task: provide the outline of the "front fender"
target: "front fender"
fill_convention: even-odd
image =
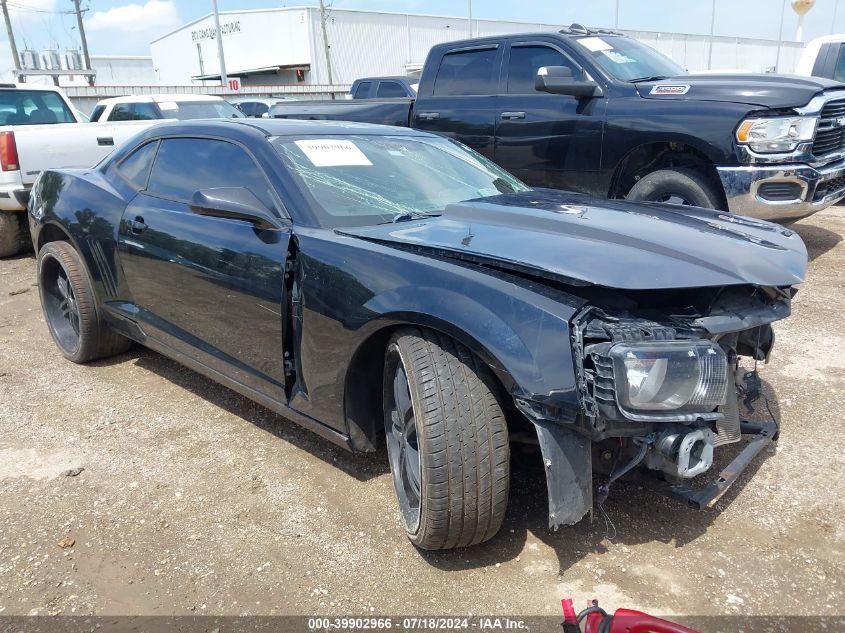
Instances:
[[[482,303],[477,296],[437,287],[419,287],[403,286],[375,296],[364,306],[379,315],[378,322],[394,324],[408,323],[437,329],[464,343],[491,367],[507,390],[515,396],[543,401],[552,398],[563,404],[577,404],[577,399],[562,395],[574,389],[574,375],[570,347],[568,314],[552,314],[540,307],[511,296],[501,296],[505,305],[498,305],[495,313],[488,302]]]

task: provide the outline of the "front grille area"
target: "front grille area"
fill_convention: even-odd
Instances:
[[[817,185],[814,196],[814,203],[822,200],[827,196],[839,193],[845,193],[845,175],[841,175],[836,177],[821,181]]]
[[[845,99],[829,102],[823,107],[813,147],[814,156],[821,157],[845,150],[845,103]]]

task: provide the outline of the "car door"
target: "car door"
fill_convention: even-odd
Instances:
[[[534,86],[537,69],[546,66],[565,66],[571,69],[574,77],[582,76],[583,70],[571,57],[553,44],[540,41],[512,41],[507,49],[497,108],[495,161],[500,165],[530,185],[586,192],[595,191],[600,168],[604,102],[601,98],[582,99],[537,91]]]
[[[494,155],[495,121],[498,106],[496,97],[501,58],[501,47],[494,43],[454,50],[442,56],[434,82],[429,84],[429,93],[418,99],[415,105],[413,127],[454,138],[492,159]]]
[[[284,272],[290,232],[280,213],[281,207],[260,166],[243,147],[224,140],[205,138],[161,138],[146,186],[128,204],[119,228],[119,247],[121,262],[139,324],[154,340],[278,401],[285,402],[282,329],[285,299]],[[193,212],[188,204],[196,191],[220,187],[244,187],[253,193],[279,220],[280,229],[260,229],[243,220],[204,216]]]

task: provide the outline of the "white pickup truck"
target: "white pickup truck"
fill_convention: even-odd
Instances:
[[[131,121],[115,123],[87,123],[58,87],[25,84],[0,84],[0,258],[16,254],[29,246],[29,233],[25,212],[30,188],[42,170],[58,168],[92,167],[117,146],[156,121]]]

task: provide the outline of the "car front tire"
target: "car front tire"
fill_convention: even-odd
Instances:
[[[132,342],[113,331],[100,317],[90,279],[84,264],[79,255],[69,243],[62,241],[46,243],[38,252],[38,287],[44,316],[55,343],[66,358],[76,363],[83,363],[117,354],[127,350]]]
[[[496,395],[495,380],[490,370],[469,349],[447,336],[424,328],[403,328],[390,339],[385,356],[384,392],[385,425],[389,461],[403,521],[408,538],[420,549],[435,550],[475,545],[492,538],[501,527],[508,503],[510,468],[508,435],[505,417]]]

